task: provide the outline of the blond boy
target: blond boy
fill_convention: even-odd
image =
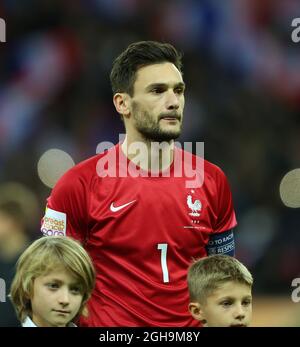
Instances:
[[[189,311],[193,317],[207,327],[245,327],[250,324],[252,316],[252,288],[253,280],[252,276],[246,267],[236,259],[230,256],[222,255],[212,255],[196,261],[190,266],[188,273],[188,284],[190,296]]]
[[[95,272],[91,261],[88,255],[81,245],[76,241],[70,238],[56,236],[51,237],[42,237],[31,244],[18,259],[16,273],[11,288],[10,298],[15,308],[18,317],[23,327],[57,327],[76,326],[73,322],[81,315],[88,315],[86,304],[94,287],[95,279]]]

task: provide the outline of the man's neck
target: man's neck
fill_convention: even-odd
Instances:
[[[172,140],[168,142],[155,142],[141,138],[131,138],[130,136],[126,135],[125,139],[121,146],[123,152],[127,158],[144,170],[154,172],[163,171],[169,168],[173,162],[174,156],[174,141]]]

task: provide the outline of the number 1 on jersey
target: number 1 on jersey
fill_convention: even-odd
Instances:
[[[162,243],[157,245],[157,249],[161,250],[161,264],[163,276],[163,282],[165,283],[169,282],[169,276],[167,264],[167,250],[168,244],[166,243]]]

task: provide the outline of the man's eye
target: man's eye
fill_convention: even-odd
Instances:
[[[176,88],[175,91],[175,93],[179,94],[183,94],[184,90],[183,88]]]
[[[161,88],[153,88],[152,91],[154,94],[158,94],[163,93],[164,90]]]

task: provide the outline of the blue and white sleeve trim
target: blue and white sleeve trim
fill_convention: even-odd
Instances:
[[[232,229],[230,230],[216,234],[212,234],[206,247],[207,255],[220,254],[225,254],[230,256],[234,256],[235,252],[235,247],[234,234]]]

